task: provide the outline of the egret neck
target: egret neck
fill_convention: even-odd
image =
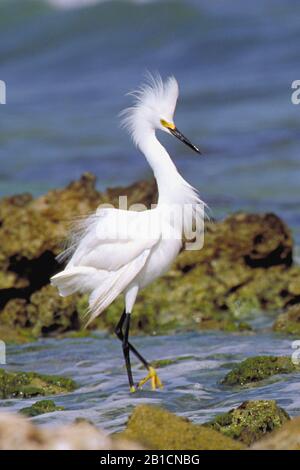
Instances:
[[[153,171],[158,187],[158,204],[183,204],[190,201],[186,199],[187,187],[190,187],[189,183],[185,181],[178,171],[174,163],[166,150],[157,138],[154,130],[148,130],[142,134],[141,132],[139,141],[137,142],[138,146],[144,155]]]

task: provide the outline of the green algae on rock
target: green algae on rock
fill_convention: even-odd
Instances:
[[[275,321],[273,327],[274,331],[292,335],[300,335],[300,303],[292,306],[287,309],[287,311],[279,315]]]
[[[242,386],[258,382],[274,375],[281,374],[286,374],[295,372],[299,370],[292,362],[291,358],[287,357],[267,356],[255,356],[247,359],[236,365],[224,378],[221,382],[223,385],[232,386],[238,385]]]
[[[252,444],[274,430],[280,428],[284,423],[290,419],[289,415],[281,408],[277,404],[275,400],[254,400],[244,402],[238,407],[229,411],[229,412],[218,415],[212,421],[205,424],[205,425],[214,429],[231,438],[239,440],[248,446]]]
[[[244,448],[243,444],[232,439],[212,429],[199,425],[193,424],[187,420],[156,406],[144,405],[137,406],[128,421],[126,429],[118,436],[120,437],[138,442],[147,449],[158,450],[236,450]]]
[[[66,377],[46,375],[33,372],[17,372],[7,371],[3,369],[0,369],[0,399],[15,398],[28,398],[36,396],[41,396],[58,394],[73,391],[75,388],[75,382],[70,378]]]
[[[132,333],[161,334],[176,330],[215,329],[231,332],[248,331],[251,327],[243,320],[249,315],[259,311],[283,309],[299,300],[300,267],[292,265],[292,237],[286,225],[274,214],[250,214],[238,213],[227,217],[224,221],[206,224],[204,249],[195,251],[182,251],[170,271],[139,294],[132,322]],[[84,174],[80,179],[69,184],[66,188],[54,190],[36,199],[29,195],[14,196],[0,200],[0,339],[21,342],[43,336],[58,336],[81,329],[80,318],[87,307],[86,296],[74,295],[63,300],[49,284],[50,277],[60,269],[55,257],[61,251],[62,243],[69,231],[71,221],[92,212],[102,203],[111,203],[116,205],[120,194],[128,196],[128,205],[142,203],[148,206],[156,200],[156,187],[153,181],[141,181],[125,188],[108,189],[104,192],[96,191],[94,175]],[[89,328],[113,331],[123,309],[123,302],[120,297]]]
[[[300,275],[300,267],[292,265],[292,239],[288,228],[273,214],[258,215],[252,214],[235,214],[220,222],[207,224],[206,228],[204,249],[197,251],[183,251],[178,257],[169,273],[142,291],[138,298],[133,319],[133,327],[135,331],[142,330],[148,333],[169,331],[179,329],[217,329],[231,332],[238,331],[246,331],[252,328],[243,320],[248,314],[264,310],[274,310],[282,308],[295,298],[295,291],[291,285],[291,280]],[[112,331],[122,306],[115,304],[109,308],[101,320],[101,325]]]
[[[41,400],[37,402],[36,402],[29,407],[26,407],[19,410],[20,413],[28,417],[33,417],[39,415],[56,411],[63,411],[65,407],[55,405],[54,401],[50,400]]]
[[[162,368],[166,367],[170,365],[176,364],[186,360],[189,360],[193,358],[193,356],[179,356],[177,357],[172,359],[170,358],[154,360],[155,361],[151,361],[151,366],[155,368]]]
[[[193,356],[179,356],[175,358],[171,358],[161,359],[151,361],[151,366],[155,368],[155,369],[167,367],[171,365],[177,364],[183,361],[192,359],[195,357]],[[142,369],[145,367],[142,365],[139,367]]]
[[[194,273],[193,278],[181,272],[176,272],[174,268],[169,274],[156,281],[139,293],[131,323],[131,330],[133,334],[143,333],[148,334],[165,334],[171,331],[193,330],[197,329],[206,330],[218,330],[230,332],[244,332],[251,331],[251,326],[247,323],[236,318],[228,311],[219,311],[212,298],[210,303],[203,301],[202,295],[213,295],[205,293],[212,288],[208,285],[210,281],[198,273]],[[123,299],[119,298],[96,320],[95,325],[99,328],[113,332],[123,309]],[[201,288],[201,296],[198,295]]]
[[[31,330],[26,328],[13,328],[7,325],[1,325],[0,323],[0,339],[8,344],[22,344],[34,341],[36,339],[33,335]]]
[[[117,193],[128,196],[128,203],[149,203],[150,196],[154,199],[155,189],[154,181],[148,182],[142,181],[126,188],[110,189],[101,193],[95,189],[95,176],[86,172],[79,180],[71,183],[65,188],[51,191],[44,195],[35,199],[27,194],[8,197],[0,200],[0,301],[1,339],[16,342],[26,341],[27,332],[30,340],[39,336],[59,335],[65,331],[78,330],[80,326],[79,318],[81,309],[80,296],[75,296],[66,302],[61,300],[49,285],[49,278],[61,268],[55,258],[62,249],[63,243],[74,221],[79,217],[88,215],[102,203],[117,203]],[[33,325],[33,321],[37,316],[39,321]],[[12,333],[18,330],[17,335]],[[63,311],[64,315],[59,314]]]
[[[92,332],[81,327],[81,316],[82,310],[86,308],[86,304],[85,297],[75,294],[68,297],[61,297],[56,288],[49,284],[34,292],[30,297],[28,302],[24,299],[12,299],[8,301],[0,314],[2,324],[0,324],[0,338],[11,343],[23,343],[36,340],[41,337],[87,337]]]
[[[8,197],[0,200],[0,290],[15,289],[20,289],[16,294],[22,294],[21,290],[26,287],[32,292],[46,284],[51,276],[58,268],[58,264],[55,260],[55,256],[61,251],[62,244],[69,231],[71,223],[76,218],[90,214],[102,203],[117,203],[114,191],[109,189],[101,194],[95,187],[96,177],[90,173],[84,173],[78,181],[71,182],[66,188],[53,190],[35,199],[30,195],[26,194]],[[154,183],[141,181],[127,188],[118,188],[119,194],[128,195],[129,203],[143,203],[149,201],[149,194],[155,191]],[[9,299],[11,293],[6,291],[2,293]]]

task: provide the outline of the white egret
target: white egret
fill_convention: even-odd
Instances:
[[[167,271],[179,252],[183,244],[183,225],[182,218],[173,213],[174,204],[178,212],[186,205],[204,207],[196,190],[182,178],[166,150],[156,138],[156,129],[175,136],[199,154],[200,152],[175,126],[173,119],[179,91],[175,77],[169,77],[164,83],[159,76],[152,77],[133,94],[135,100],[133,106],[123,111],[123,124],[129,131],[136,145],[146,158],[154,173],[158,188],[158,202],[155,208],[141,212],[111,208],[101,209],[85,220],[84,229],[79,236],[75,237],[67,250],[62,254],[61,259],[68,259],[68,263],[63,271],[52,277],[51,281],[53,285],[57,286],[61,295],[66,296],[76,292],[89,292],[89,323],[102,312],[123,292],[125,300],[125,307],[115,331],[116,335],[122,342],[130,389],[135,392],[130,360],[130,351],[138,358],[148,371],[148,375],[138,383],[140,387],[150,379],[153,389],[163,386],[155,370],[129,341],[130,318],[137,295],[140,290]],[[193,212],[193,218],[203,218],[203,210]],[[164,232],[172,234],[168,237],[164,236]]]

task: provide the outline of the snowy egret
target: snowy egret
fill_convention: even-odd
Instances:
[[[116,335],[122,342],[123,351],[131,392],[136,390],[131,369],[130,352],[134,354],[148,371],[147,376],[137,384],[139,388],[150,380],[153,389],[160,388],[162,384],[155,370],[129,341],[130,318],[137,295],[140,290],[167,271],[182,247],[185,226],[180,209],[187,205],[193,207],[192,214],[193,224],[198,217],[203,222],[203,204],[196,190],[181,176],[166,150],[157,139],[155,130],[161,130],[176,137],[198,153],[201,152],[175,126],[173,119],[179,91],[176,79],[170,76],[164,83],[160,77],[149,76],[148,81],[132,94],[135,100],[133,106],[123,111],[123,124],[129,131],[136,145],[144,155],[152,169],[157,182],[159,198],[156,207],[143,211],[124,210],[113,208],[103,208],[85,219],[83,230],[72,239],[69,247],[59,259],[69,260],[64,270],[52,277],[51,283],[59,288],[60,295],[66,296],[76,292],[89,292],[89,323],[102,312],[123,292],[125,300],[125,307],[115,331]]]

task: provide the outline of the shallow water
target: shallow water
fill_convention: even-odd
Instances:
[[[189,418],[196,423],[205,422],[218,413],[224,412],[248,399],[274,399],[293,416],[300,414],[300,374],[283,375],[271,378],[258,387],[229,389],[220,385],[220,381],[231,368],[234,363],[254,355],[292,355],[291,340],[270,334],[242,335],[217,332],[206,333],[200,332],[170,336],[134,337],[134,344],[150,359],[181,358],[180,362],[159,369],[159,374],[165,385],[163,390],[151,392],[147,384],[142,391],[133,394],[129,393],[120,344],[115,338],[99,336],[81,339],[45,340],[21,346],[8,348],[7,367],[12,370],[33,370],[38,372],[71,376],[78,383],[78,389],[72,393],[54,397],[56,404],[64,406],[66,411],[50,413],[33,418],[35,422],[42,424],[58,424],[71,422],[77,417],[83,417],[91,420],[98,426],[110,432],[122,429],[133,406],[144,403],[160,404],[172,411]],[[17,410],[36,401],[37,397],[32,400],[1,400],[0,406],[10,410]],[[134,360],[133,372],[136,380],[142,379],[144,372]]]

